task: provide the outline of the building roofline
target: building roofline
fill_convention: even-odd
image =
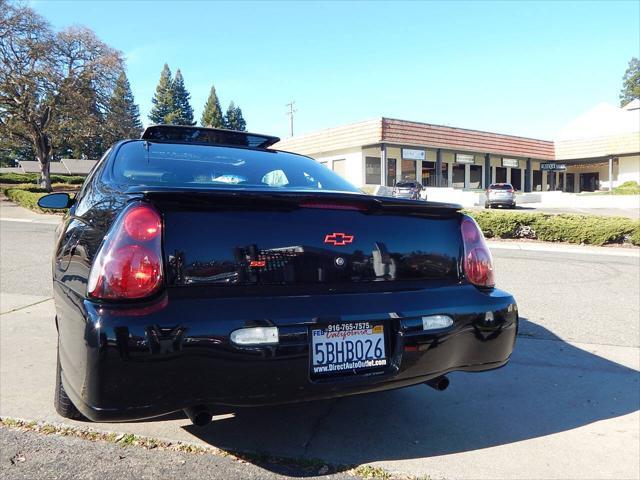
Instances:
[[[529,140],[552,143],[553,145],[554,141],[553,140],[543,139],[538,138],[521,136],[496,132],[481,130],[445,125],[416,121],[399,119],[391,117],[382,117],[382,120],[391,120],[404,123],[418,124],[431,127],[446,128],[463,131],[476,133],[480,133],[492,135],[496,135],[502,137],[507,137],[516,139]]]

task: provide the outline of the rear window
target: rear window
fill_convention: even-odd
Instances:
[[[355,192],[360,191],[342,178],[310,158],[283,152],[224,147],[134,141],[123,144],[118,151],[113,166],[112,174],[117,182],[131,185],[200,188],[236,188],[294,190],[321,190]]]
[[[400,188],[417,188],[418,184],[414,182],[408,182],[402,181],[396,183],[396,186]]]
[[[511,190],[513,189],[512,185],[508,184],[494,184],[490,185],[489,189],[494,190]]]

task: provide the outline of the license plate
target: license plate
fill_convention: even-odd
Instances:
[[[362,370],[381,368],[387,366],[388,362],[385,345],[384,325],[370,322],[355,322],[349,323],[330,324],[321,328],[311,328],[311,375],[342,374],[356,373]]]

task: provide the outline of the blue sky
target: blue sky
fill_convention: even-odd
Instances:
[[[198,120],[213,82],[225,108],[231,99],[241,106],[250,131],[288,136],[288,123],[285,104],[294,98],[298,109],[295,119],[296,134],[356,121],[382,116],[549,139],[560,127],[600,102],[618,103],[621,79],[631,56],[640,56],[640,1],[569,2],[434,2],[174,2],[170,1],[126,2],[79,2],[33,0],[30,5],[59,29],[79,23],[93,29],[101,39],[124,53],[133,91],[145,122],[163,63],[182,71]]]

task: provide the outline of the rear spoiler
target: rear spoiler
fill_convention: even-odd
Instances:
[[[281,208],[290,209],[303,207],[312,208],[343,209],[353,209],[368,213],[392,213],[423,216],[449,216],[461,210],[462,206],[457,204],[401,199],[389,197],[380,197],[357,193],[293,191],[280,192],[237,189],[214,189],[136,186],[127,189],[126,193],[130,195],[138,195],[154,200],[181,205],[190,204],[195,207],[199,205],[204,207],[208,200],[213,201],[205,207],[210,209],[213,205],[225,208],[240,208],[263,209]]]
[[[231,130],[190,126],[168,125],[153,125],[145,129],[140,139],[157,142],[196,144],[201,145],[234,146],[240,146],[261,149],[265,149],[281,140],[274,136]]]

